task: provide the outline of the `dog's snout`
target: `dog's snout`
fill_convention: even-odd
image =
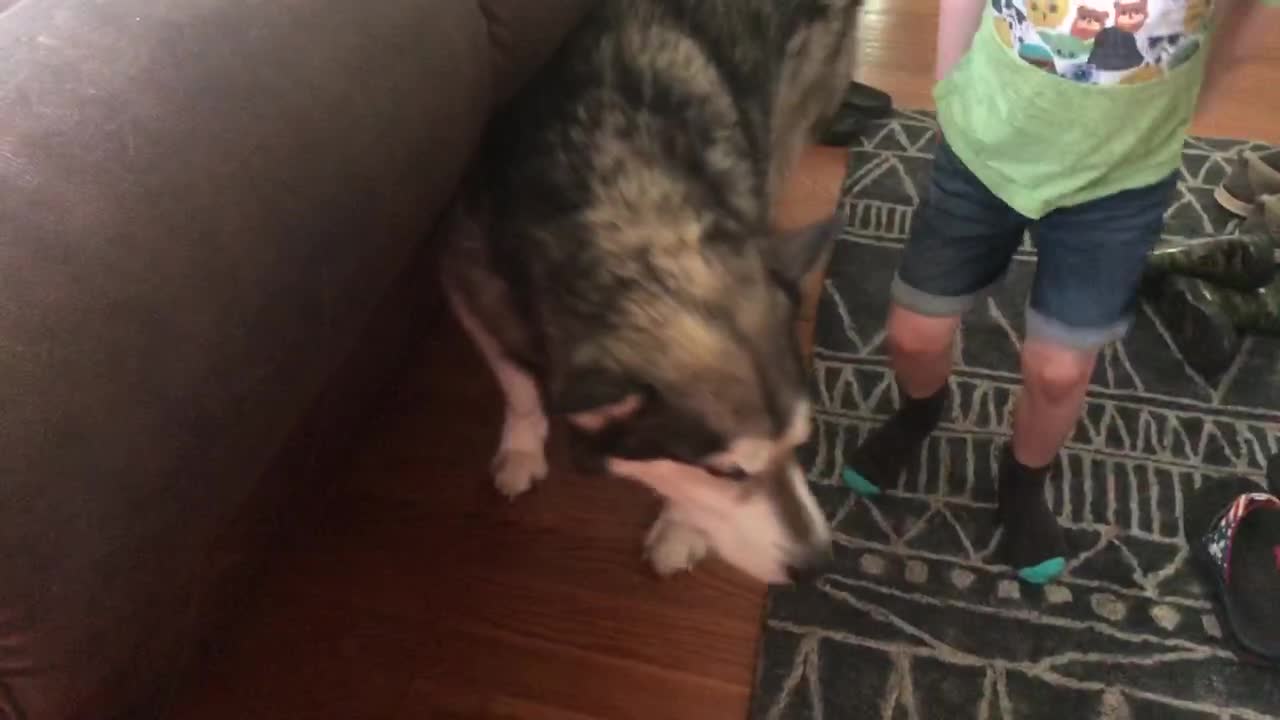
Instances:
[[[814,548],[800,561],[791,563],[788,568],[788,577],[793,584],[808,584],[815,581],[828,571],[834,562],[834,558],[830,546],[825,546],[821,548]]]

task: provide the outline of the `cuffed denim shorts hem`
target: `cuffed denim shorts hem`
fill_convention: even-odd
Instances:
[[[938,146],[928,189],[917,210],[891,290],[892,300],[901,307],[926,316],[958,316],[970,311],[979,296],[991,291],[1007,273],[1029,230],[1036,249],[1035,272],[1027,303],[1026,335],[1074,348],[1094,349],[1124,337],[1131,325],[1150,250],[1158,242],[1176,185],[1175,173],[1153,185],[1127,190],[1075,206],[1058,209],[1036,220],[1025,217],[992,193],[951,151],[943,140]]]

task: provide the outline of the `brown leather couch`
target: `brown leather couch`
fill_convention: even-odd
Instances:
[[[111,0],[0,0],[0,520],[0,720],[49,720],[163,717],[164,702],[184,676],[197,679],[202,649],[251,588],[265,548],[322,506],[331,469],[438,314],[429,238],[482,132],[487,116],[550,52],[591,0]]]

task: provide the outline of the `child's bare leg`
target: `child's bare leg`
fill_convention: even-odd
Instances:
[[[1027,336],[1021,355],[1023,382],[1014,414],[1012,443],[1003,456],[998,491],[1000,518],[1004,526],[1004,556],[1023,579],[1037,584],[1050,581],[1063,571],[1069,549],[1057,519],[1049,509],[1044,486],[1055,459],[1072,434],[1081,415],[1100,347],[1123,339],[1132,320],[1139,287],[1150,250],[1159,239],[1164,213],[1174,190],[1175,175],[1165,180],[1053,212],[1039,221],[1034,230],[1038,255],[1036,275],[1027,309]]]
[[[915,215],[897,276],[891,287],[892,305],[888,314],[886,339],[901,401],[898,411],[871,434],[847,460],[846,482],[859,492],[873,492],[895,482],[941,419],[949,393],[947,382],[952,366],[954,338],[963,316],[982,293],[996,283],[1009,265],[1029,222],[988,190],[942,142],[938,148],[929,186]]]
[[[887,340],[900,396],[900,409],[871,434],[848,459],[848,466],[859,478],[851,482],[869,483],[876,488],[882,488],[895,481],[911,458],[917,456],[923,444],[940,420],[948,391],[946,383],[951,371],[953,341],[960,322],[960,316],[932,317],[895,305],[890,308],[887,324]]]
[[[1043,467],[1051,464],[1076,427],[1098,354],[1096,350],[1078,350],[1031,338],[1024,345],[1021,358],[1023,383],[1017,402],[1013,424],[1013,454],[1018,461],[1030,467]]]

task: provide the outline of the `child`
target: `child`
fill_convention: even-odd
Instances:
[[[918,212],[892,290],[886,337],[903,402],[899,410],[851,455],[849,467],[877,486],[892,482],[939,422],[946,401],[954,335],[973,300],[1002,276],[1028,228],[1035,239],[1039,259],[1028,305],[1021,361],[1023,385],[1017,400],[1011,442],[1004,448],[998,482],[998,517],[1004,528],[1006,560],[1026,582],[1046,583],[1063,571],[1068,551],[1062,531],[1046,502],[1044,485],[1050,466],[1077,423],[1100,347],[1124,336],[1130,324],[1147,255],[1159,237],[1175,185],[1182,147],[1197,101],[1214,90],[1213,80],[1243,52],[1276,29],[1258,4],[1280,4],[1280,0],[1219,0],[1216,11],[1211,0],[941,0],[935,91],[941,134],[928,195]],[[1219,49],[1210,58],[1210,39]]]

